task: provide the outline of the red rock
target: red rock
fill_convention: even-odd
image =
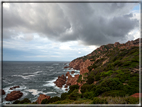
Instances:
[[[69,74],[69,72],[67,72],[66,75],[67,77]]]
[[[37,102],[36,100],[37,104],[41,104],[42,100],[45,99],[50,99],[50,96],[44,95],[45,94],[40,94],[40,95],[37,100]]]
[[[2,95],[5,95],[5,91],[0,89],[0,96],[2,92]]]
[[[71,71],[71,74],[74,74],[74,71]]]
[[[8,90],[12,90],[16,88],[20,88],[20,86],[15,86],[13,87],[12,87]]]
[[[66,83],[68,85],[77,85],[77,81],[79,77],[79,73],[78,75],[75,75],[75,77],[72,77],[69,73],[68,78],[68,79]]]
[[[65,66],[64,68],[69,68],[69,66]]]
[[[64,87],[65,88],[69,87],[68,86],[67,83]]]
[[[119,45],[121,44],[119,42],[115,42],[114,47],[118,46]]]
[[[66,82],[66,78],[63,74],[62,76],[58,76],[58,79],[54,82],[56,85],[57,86],[61,88],[62,88],[62,87]]]
[[[9,95],[8,93],[5,99],[7,101],[12,101],[20,98],[21,96],[22,98],[23,93],[19,91],[12,91]]]
[[[139,94],[141,94],[141,98],[142,97],[142,93],[134,93],[136,94],[131,95],[132,97],[139,98]]]

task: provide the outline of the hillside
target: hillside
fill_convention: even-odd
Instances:
[[[64,93],[59,97],[54,97],[49,99],[49,100],[45,99],[40,103],[45,104],[96,104],[104,104],[102,103],[109,104],[136,104],[140,103],[138,98],[130,97],[132,95],[136,93],[139,93],[139,44],[139,39],[137,39],[133,41],[129,41],[124,44],[121,44],[117,42],[113,44],[104,45],[98,48],[91,53],[85,56],[75,59],[69,63],[69,67],[75,69],[80,70],[80,74],[75,81],[76,81],[75,84],[71,85],[69,90],[68,93]]]

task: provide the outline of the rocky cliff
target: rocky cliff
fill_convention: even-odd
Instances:
[[[92,65],[94,62],[94,61],[96,61],[102,58],[106,58],[107,59],[103,62],[102,66],[103,65],[107,62],[109,61],[109,57],[108,59],[105,55],[105,53],[111,51],[115,48],[118,48],[120,50],[125,49],[129,49],[133,47],[137,47],[140,46],[140,42],[139,44],[140,39],[136,39],[136,40],[129,41],[125,43],[121,44],[118,42],[113,43],[115,44],[111,44],[103,45],[98,48],[89,54],[85,56],[78,58],[74,60],[69,63],[69,67],[73,68],[77,70],[81,70],[80,71],[81,76],[83,73],[87,73],[89,72],[88,67]],[[93,59],[95,58],[95,60]],[[142,39],[141,40],[142,42]]]

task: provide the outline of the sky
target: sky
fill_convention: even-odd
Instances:
[[[86,55],[90,53],[94,50],[98,48],[102,45],[104,45],[117,42],[124,43],[130,40],[134,40],[140,37],[140,4],[136,3],[3,3],[3,61],[71,61],[76,58]]]

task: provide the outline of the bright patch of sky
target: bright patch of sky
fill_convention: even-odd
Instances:
[[[65,42],[61,42],[49,40],[48,38],[42,38],[36,34],[30,34],[32,35],[24,36],[20,35],[16,37],[9,40],[5,39],[3,41],[3,59],[5,60],[12,61],[14,60],[19,61],[23,60],[21,61],[70,61],[74,59],[75,58],[86,55],[90,52],[94,50],[97,47],[93,46],[87,46],[79,45],[77,41]]]

